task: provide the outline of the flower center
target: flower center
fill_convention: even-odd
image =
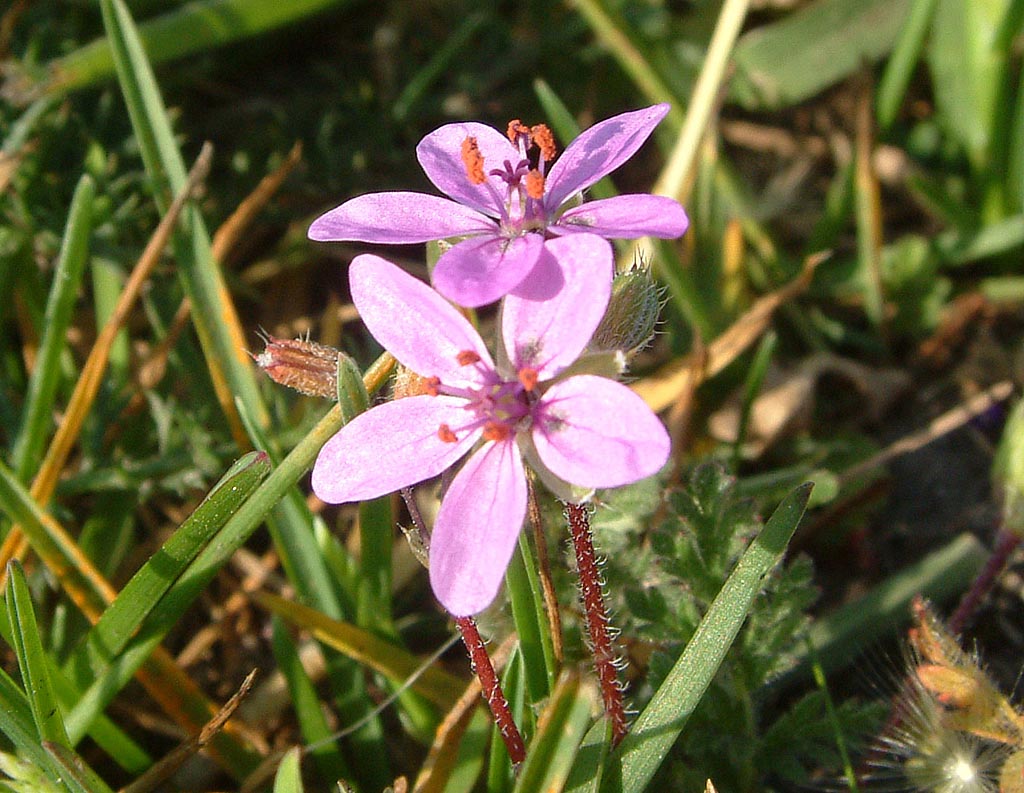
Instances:
[[[475,137],[469,136],[462,143],[461,156],[468,180],[474,185],[486,184],[493,192],[501,213],[499,218],[504,235],[510,238],[533,232],[543,233],[547,228],[550,213],[544,204],[546,170],[556,153],[553,136],[549,128],[543,124],[528,126],[517,119],[509,123],[506,134],[519,153],[517,161],[507,160],[487,171],[485,160]],[[488,181],[487,176],[495,177]]]
[[[527,428],[531,424],[533,409],[538,397],[536,390],[538,375],[534,369],[524,367],[514,380],[504,380],[492,369],[486,370],[486,381],[484,385],[463,387],[447,386],[436,377],[428,379],[428,393],[435,396],[441,394],[463,397],[466,401],[467,420],[455,428],[446,423],[439,425],[438,436],[444,443],[456,443],[464,433],[482,427],[484,439],[490,441],[503,441],[512,438],[518,430]],[[455,357],[462,366],[474,366],[480,363],[480,357],[474,351],[462,351]]]

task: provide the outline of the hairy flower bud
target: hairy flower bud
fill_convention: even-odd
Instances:
[[[654,334],[662,301],[660,288],[648,268],[641,263],[615,276],[608,308],[590,343],[591,350],[604,351],[618,350],[629,352],[644,346]]]
[[[266,347],[262,353],[252,356],[257,365],[274,381],[304,394],[337,400],[338,361],[344,354],[337,349],[302,339],[289,340],[266,335],[264,339]]]

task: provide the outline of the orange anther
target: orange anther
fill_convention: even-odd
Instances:
[[[546,162],[550,162],[555,158],[557,151],[551,130],[545,124],[538,124],[531,127],[529,131],[533,142],[538,148],[543,158]]]
[[[481,359],[480,355],[474,351],[470,350],[459,351],[456,357],[457,362],[462,366],[474,364],[480,361]]]
[[[535,200],[540,200],[543,196],[544,192],[545,178],[537,169],[531,169],[526,176],[525,180],[525,185],[528,196]]]
[[[488,441],[505,441],[511,436],[511,429],[505,424],[493,421],[486,422],[483,432],[483,438]]]
[[[524,367],[518,371],[518,379],[519,381],[527,392],[531,391],[536,387],[538,380],[538,374],[537,370],[529,367]]]
[[[484,183],[485,179],[484,166],[484,159],[479,149],[476,137],[469,136],[463,140],[461,150],[461,157],[469,179],[472,184],[478,185]]]
[[[445,443],[456,443],[458,439],[456,435],[447,424],[440,424],[437,434],[440,440]]]
[[[440,384],[440,380],[437,376],[425,377],[424,388],[426,394],[432,396],[438,396]]]

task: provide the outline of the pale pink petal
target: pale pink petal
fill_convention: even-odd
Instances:
[[[507,296],[502,308],[502,336],[508,358],[515,370],[528,366],[538,371],[541,380],[550,379],[573,362],[585,348],[605,313],[610,296],[614,262],[611,245],[604,238],[589,234],[575,234],[549,240],[545,244],[546,256],[523,286]],[[538,275],[553,266],[564,284],[552,297],[536,299],[530,294]]]
[[[436,265],[432,277],[433,286],[447,298],[460,305],[473,308],[498,300],[523,281],[533,270],[543,252],[544,240],[540,234],[530,233],[510,239],[491,237],[474,238],[458,243],[442,255]]]
[[[663,424],[638,395],[625,386],[610,379],[589,375],[580,375],[555,383],[542,398],[532,434],[532,438],[542,461],[554,474],[572,484],[590,488],[614,487],[634,482],[656,473],[668,460],[671,441]]]
[[[457,397],[420,395],[387,402],[359,415],[346,425],[322,447],[312,471],[312,487],[317,496],[328,503],[347,503],[378,497],[436,476],[451,466],[471,448],[483,430],[459,431],[464,423],[473,419],[465,400]],[[458,437],[457,442],[443,442],[437,430],[445,423]]]
[[[364,253],[354,259],[349,269],[351,295],[364,323],[375,339],[404,365],[423,377],[437,376],[445,384],[484,384],[494,368],[490,354],[476,330],[455,308],[430,287],[381,257]],[[465,365],[459,363],[459,352],[474,351],[480,358],[478,363]]]
[[[629,159],[642,145],[671,108],[668,104],[661,104],[618,115],[594,125],[579,135],[558,158],[548,174],[545,187],[545,205],[551,212],[574,194],[588,188]]]
[[[548,230],[556,234],[591,232],[606,238],[630,239],[648,236],[669,239],[680,237],[687,229],[689,220],[682,206],[675,200],[667,197],[642,194],[636,194],[586,202],[565,212]]]
[[[442,197],[412,192],[397,191],[365,194],[352,199],[320,216],[310,225],[308,238],[319,241],[337,241],[348,240],[387,244],[407,244],[420,243],[455,236],[496,233],[497,227],[494,221],[470,208]]]
[[[434,593],[445,608],[455,616],[469,616],[484,610],[495,599],[512,554],[526,513],[527,492],[524,468],[516,443],[509,441],[487,443],[465,463],[444,495],[431,537],[430,552],[430,580]]]
[[[417,157],[425,173],[438,188],[457,201],[491,216],[500,217],[502,204],[507,190],[505,183],[488,173],[494,169],[503,169],[505,159],[515,166],[519,159],[518,152],[505,135],[490,126],[475,122],[464,122],[445,125],[424,137],[417,146]],[[476,185],[469,180],[462,158],[462,146],[467,137],[475,137],[479,151],[484,159],[484,171],[489,181]]]

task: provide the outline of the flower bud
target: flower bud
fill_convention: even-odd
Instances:
[[[334,348],[301,339],[288,340],[267,335],[264,340],[266,345],[262,353],[252,356],[257,365],[267,373],[275,382],[308,395],[337,400],[338,366],[343,353]]]
[[[615,276],[608,308],[590,343],[591,350],[604,351],[618,350],[629,352],[644,346],[653,337],[662,303],[661,290],[651,274],[650,269],[641,263]]]

